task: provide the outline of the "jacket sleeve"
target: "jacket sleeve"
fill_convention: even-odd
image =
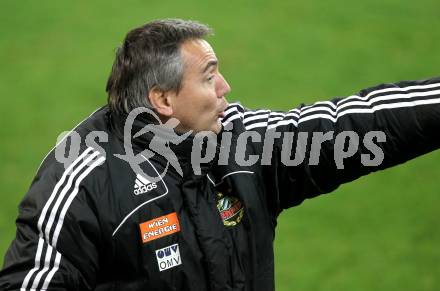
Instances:
[[[318,102],[310,106],[302,105],[287,112],[278,112],[267,110],[249,111],[237,104],[232,106],[225,119],[226,123],[239,118],[247,131],[255,131],[264,137],[261,142],[253,143],[255,151],[261,156],[262,174],[269,195],[268,202],[277,214],[284,209],[300,204],[303,200],[333,191],[340,185],[372,172],[394,166],[431,151],[440,147],[440,78],[418,81],[405,81],[394,84],[384,84],[360,91],[359,94],[344,98],[337,98],[330,101]]]
[[[5,256],[3,268],[0,272],[0,290],[93,290],[95,283],[95,279],[98,268],[98,253],[100,241],[98,220],[93,209],[90,205],[89,193],[83,184],[92,170],[104,161],[90,150],[88,154],[80,156],[71,166],[65,170],[55,162],[43,164],[24,199],[19,206],[19,213],[16,223],[16,235]]]

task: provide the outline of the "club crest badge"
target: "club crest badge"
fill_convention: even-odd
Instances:
[[[238,198],[230,196],[224,196],[222,192],[217,192],[217,207],[224,225],[227,227],[231,227],[235,226],[240,223],[243,217],[244,213],[244,208],[242,202]]]

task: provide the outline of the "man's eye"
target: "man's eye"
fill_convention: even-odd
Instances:
[[[207,78],[208,83],[209,81],[210,83],[213,79],[214,81],[214,75],[210,76]]]

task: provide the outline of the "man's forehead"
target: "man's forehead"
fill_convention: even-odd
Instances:
[[[217,58],[213,49],[209,43],[205,40],[201,39],[195,39],[189,40],[184,42],[181,47],[182,55],[184,62],[192,67],[197,67],[203,69],[206,64],[213,61],[217,62]]]

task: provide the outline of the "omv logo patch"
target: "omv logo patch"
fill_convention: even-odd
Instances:
[[[160,249],[156,250],[156,256],[159,269],[159,271],[164,271],[182,264],[181,258],[180,255],[179,245],[178,244],[174,244],[167,247]]]

